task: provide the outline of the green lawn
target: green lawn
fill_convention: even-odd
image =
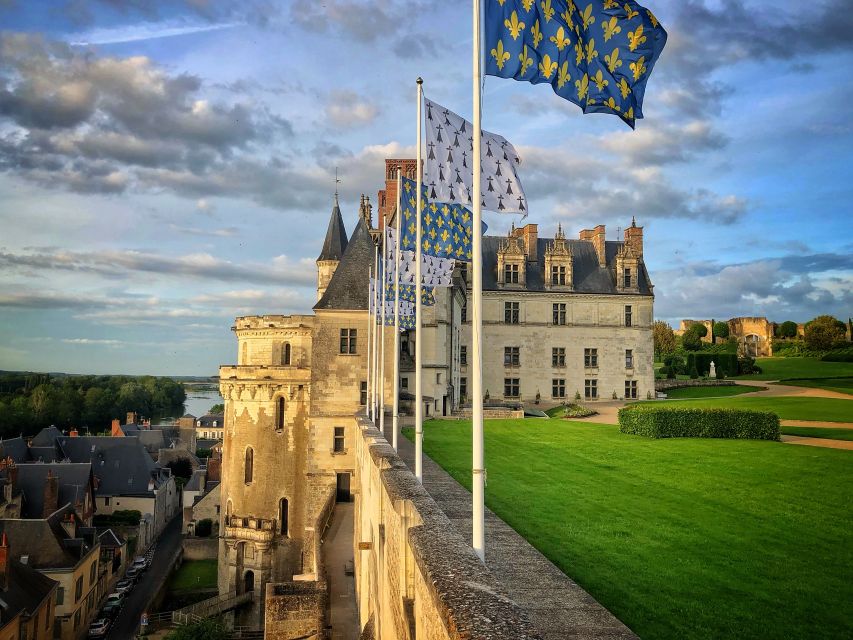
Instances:
[[[765,387],[745,386],[711,386],[709,387],[686,387],[664,391],[668,397],[674,399],[699,398],[718,397],[733,396],[758,391]]]
[[[646,640],[710,638],[831,638],[853,636],[853,521],[849,504],[849,487],[853,477],[853,455],[847,451],[800,447],[771,442],[735,440],[649,439],[621,434],[614,426],[557,420],[491,420],[486,422],[487,505]],[[470,490],[471,424],[454,421],[435,421],[425,425],[424,451]]]
[[[178,591],[196,589],[202,589],[215,588],[217,585],[217,559],[210,560],[201,560],[185,561],[172,575],[169,580],[168,591]]]
[[[830,398],[786,397],[733,397],[729,398],[714,398],[656,401],[654,402],[664,402],[666,406],[677,406],[750,409],[775,412],[782,420],[807,420],[837,422],[853,422],[853,400]]]
[[[839,440],[853,441],[853,429],[824,428],[818,427],[807,427],[781,426],[781,434],[797,436],[832,439]]]
[[[786,378],[811,378],[834,377],[853,377],[853,363],[833,362],[824,362],[817,358],[758,358],[755,363],[762,368],[762,373],[737,377],[744,379],[769,380],[778,380]]]
[[[823,378],[801,379],[785,380],[783,384],[803,387],[818,388],[853,395],[853,377],[842,377],[840,378]]]

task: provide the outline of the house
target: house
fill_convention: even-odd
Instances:
[[[0,538],[0,640],[47,640],[53,637],[55,610],[55,599],[58,583],[29,566],[29,559],[26,563],[10,554],[9,536],[4,531]]]
[[[71,505],[77,516],[85,526],[91,526],[92,520],[95,510],[95,486],[91,463],[61,463],[23,464],[17,467],[17,486],[23,497],[20,517],[27,519],[47,518],[61,507]]]
[[[127,541],[112,529],[108,528],[98,528],[98,537],[100,544],[100,557],[101,565],[109,574],[111,578],[110,589],[112,589],[112,580],[116,580],[123,575],[129,559],[127,551]]]
[[[207,439],[222,440],[224,429],[224,414],[208,414],[196,419],[195,423],[196,439]]]

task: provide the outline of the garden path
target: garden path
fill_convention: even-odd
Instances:
[[[839,392],[817,388],[786,385],[771,381],[743,380],[738,380],[736,384],[744,386],[757,386],[766,387],[766,389],[754,392],[748,397],[773,397],[788,396],[811,397],[853,400],[853,396]]]
[[[782,435],[782,441],[786,443],[836,449],[840,449],[853,450],[853,441],[836,440],[821,438],[802,437],[798,436]]]

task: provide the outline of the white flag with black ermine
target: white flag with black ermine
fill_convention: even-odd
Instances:
[[[426,156],[424,182],[430,201],[466,204],[472,204],[473,164],[473,124],[442,106],[425,98],[426,116]],[[527,201],[517,171],[520,159],[513,145],[500,135],[483,131],[481,150],[481,203],[484,209],[504,213],[520,213],[527,216]]]
[[[452,287],[452,276],[455,265],[455,259],[443,258],[422,254],[421,259],[421,275],[422,285],[434,287]],[[415,284],[415,251],[400,250],[399,283],[405,285]],[[392,227],[386,226],[386,245],[385,266],[388,282],[393,282],[394,266],[394,258],[396,243],[396,230]]]

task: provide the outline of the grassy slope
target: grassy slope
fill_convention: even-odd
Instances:
[[[853,376],[853,363],[825,362],[815,358],[780,358],[758,358],[755,363],[762,368],[762,373],[738,377],[745,379],[768,380],[777,380],[785,378],[847,377]]]
[[[217,559],[205,560],[186,561],[180,566],[170,578],[168,589],[170,591],[179,591],[183,590],[213,588],[217,586]]]
[[[817,388],[853,395],[853,377],[845,378],[819,378],[805,379],[785,380],[783,384],[804,387]]]
[[[824,428],[818,427],[807,427],[781,426],[781,432],[786,435],[820,438],[853,441],[853,429]]]
[[[732,397],[730,398],[706,398],[663,401],[665,406],[712,407],[717,408],[721,407],[770,411],[777,413],[782,420],[809,420],[835,422],[853,422],[853,400],[828,398],[790,397]]]
[[[576,421],[486,421],[487,503],[498,514],[646,640],[657,638],[689,638],[850,637],[853,633],[853,551],[853,524],[847,492],[853,477],[851,452],[755,441],[672,439],[653,440],[620,434],[615,427]],[[425,430],[425,451],[470,490],[470,425],[458,422],[429,422]]]
[[[669,398],[677,399],[734,396],[761,390],[761,387],[747,386],[714,386],[710,387],[687,387],[669,390],[665,392]]]

